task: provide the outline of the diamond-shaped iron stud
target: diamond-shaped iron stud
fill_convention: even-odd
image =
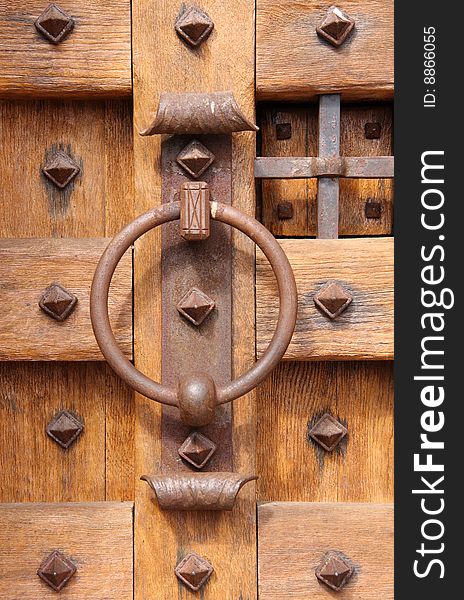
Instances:
[[[314,301],[317,307],[323,311],[329,318],[334,319],[344,312],[353,299],[351,293],[340,284],[334,281],[329,281],[320,289],[314,297]]]
[[[175,570],[176,575],[187,587],[193,591],[197,591],[207,582],[214,570],[212,566],[208,561],[197,554],[193,552],[185,557],[177,566]]]
[[[178,450],[179,455],[186,461],[198,469],[203,468],[215,453],[217,446],[208,438],[199,432],[193,431],[186,439]]]
[[[202,143],[197,140],[193,140],[180,152],[176,159],[179,165],[193,177],[196,178],[200,177],[211,165],[214,162],[215,158],[214,154],[207,149]]]
[[[177,306],[178,311],[193,324],[197,326],[201,324],[214,308],[215,302],[199,289],[193,286],[180,301]]]
[[[379,139],[381,135],[381,124],[377,122],[367,122],[364,129],[365,131],[365,138],[368,139]]]
[[[326,413],[315,423],[308,433],[311,438],[326,450],[330,452],[335,448],[346,435],[348,431],[346,427],[331,415]]]
[[[294,214],[294,208],[292,202],[288,201],[284,201],[277,204],[277,213],[279,220],[288,220],[293,218]]]
[[[192,47],[196,47],[206,40],[210,34],[214,26],[214,24],[208,14],[196,6],[191,6],[184,11],[178,18],[175,25],[176,32]]]
[[[319,26],[316,28],[317,34],[325,39],[334,46],[340,46],[346,39],[349,34],[355,26],[355,20],[336,6],[331,6],[329,9],[327,14]]]
[[[380,219],[382,214],[382,204],[379,202],[372,199],[367,199],[365,206],[365,217],[368,219]]]
[[[65,188],[76,176],[80,172],[80,168],[70,156],[61,150],[57,150],[53,155],[49,157],[42,169],[45,176],[52,181],[55,185],[61,189]]]
[[[49,316],[58,321],[63,321],[71,315],[78,301],[77,297],[58,283],[55,282],[45,289],[39,301],[40,308]]]
[[[284,123],[280,123],[276,124],[275,128],[276,134],[276,139],[279,140],[286,140],[291,139],[292,135],[292,124],[288,122]]]
[[[69,581],[76,572],[78,567],[67,557],[59,551],[55,550],[48,556],[37,571],[38,576],[55,591],[60,591]]]
[[[347,584],[354,572],[354,568],[342,554],[334,551],[329,551],[323,558],[320,564],[317,568],[315,572],[317,578],[332,589],[338,591]]]
[[[82,432],[84,428],[84,424],[72,412],[65,410],[63,410],[58,412],[48,424],[46,428],[47,434],[57,443],[65,449],[69,448]]]
[[[74,22],[72,18],[55,4],[50,4],[35,22],[36,29],[49,41],[54,44],[58,44],[70,33],[74,26]]]

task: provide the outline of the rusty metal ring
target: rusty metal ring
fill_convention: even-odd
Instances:
[[[92,324],[97,343],[110,366],[129,386],[146,397],[168,405],[178,406],[181,410],[179,396],[181,391],[157,383],[139,371],[122,352],[117,343],[111,328],[108,312],[108,297],[111,280],[118,263],[124,254],[137,239],[150,230],[163,224],[180,219],[180,202],[170,202],[152,209],[135,219],[116,235],[105,250],[97,266],[92,284],[90,302],[90,311]],[[279,315],[275,332],[267,349],[251,369],[226,385],[220,386],[216,389],[213,382],[215,404],[222,404],[233,400],[246,394],[263,381],[284,355],[293,334],[297,313],[297,290],[293,273],[287,258],[280,245],[266,228],[253,218],[230,206],[215,202],[210,202],[211,218],[236,228],[253,240],[261,249],[269,261],[276,277],[280,301]],[[186,420],[192,424],[200,425],[210,421],[210,417],[202,423]]]

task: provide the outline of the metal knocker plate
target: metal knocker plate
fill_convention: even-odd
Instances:
[[[297,291],[294,276],[287,257],[274,237],[263,225],[253,218],[230,206],[216,202],[210,202],[211,219],[236,227],[257,244],[270,262],[277,281],[280,301],[280,307],[276,330],[267,349],[250,370],[225,385],[217,386],[208,374],[202,373],[180,378],[177,388],[164,386],[143,374],[131,363],[118,346],[110,325],[108,310],[108,297],[111,279],[122,256],[136,240],[151,229],[180,218],[180,202],[170,202],[150,210],[130,223],[114,237],[103,254],[97,266],[92,284],[90,302],[91,321],[97,342],[106,360],[116,373],[132,388],[143,395],[164,404],[178,407],[183,421],[193,426],[203,426],[213,421],[216,406],[233,400],[246,394],[263,381],[281,359],[291,340],[297,318]]]

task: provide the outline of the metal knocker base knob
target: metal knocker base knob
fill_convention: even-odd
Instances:
[[[206,374],[196,374],[198,375],[184,376],[179,380],[177,393],[180,415],[183,422],[195,427],[201,427],[211,423],[214,419],[217,400],[216,386],[212,378]]]
[[[246,394],[263,381],[282,358],[293,334],[297,313],[297,293],[295,279],[287,258],[279,244],[268,230],[253,218],[230,206],[210,201],[209,208],[211,218],[236,228],[252,239],[261,249],[269,261],[277,280],[280,302],[279,315],[276,330],[268,348],[250,370],[225,385],[217,386],[209,375],[201,373],[181,378],[176,388],[161,385],[137,370],[119,348],[111,328],[108,312],[108,297],[111,280],[118,263],[124,254],[137,239],[153,228],[180,218],[180,202],[169,202],[153,209],[135,219],[114,237],[103,254],[97,266],[91,288],[90,307],[91,320],[97,342],[108,363],[119,376],[135,390],[145,396],[164,404],[178,407],[183,421],[192,426],[203,426],[213,421],[216,406],[233,400]]]

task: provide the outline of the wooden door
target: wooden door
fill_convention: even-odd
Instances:
[[[0,4],[0,177],[2,192],[0,231],[0,524],[0,597],[8,600],[57,597],[99,600],[117,598],[235,600],[330,597],[332,590],[315,574],[328,552],[347,560],[349,574],[340,595],[347,598],[392,597],[393,403],[392,399],[393,315],[392,184],[392,6],[386,2],[346,0],[342,7],[349,30],[342,45],[335,47],[315,31],[327,16],[330,4],[284,0],[203,0],[198,7],[173,0],[102,0],[98,2],[16,0]],[[282,362],[259,387],[220,409],[215,422],[204,427],[182,425],[176,408],[164,407],[131,387],[107,363],[92,330],[90,290],[97,263],[113,237],[138,215],[182,198],[182,186],[202,179],[213,198],[259,220],[278,240],[293,269],[298,291],[297,327]],[[235,378],[252,367],[271,341],[279,310],[275,282],[264,254],[244,234],[213,223],[209,242],[184,242],[170,224],[149,232],[128,246],[113,276],[108,301],[110,325],[123,356],[151,379],[170,385],[188,361],[220,377]],[[228,510],[184,510],[163,506],[163,488],[188,490],[199,472],[210,487],[230,486]],[[233,119],[194,130],[195,112],[191,101],[175,132],[151,125],[159,106],[180,107],[187,93],[202,94],[226,115],[233,104]],[[324,156],[320,139],[326,99],[339,110],[337,165],[307,159]],[[184,313],[192,287],[215,301],[198,328]],[[320,208],[327,199],[339,228],[321,239],[325,222]],[[197,178],[184,166],[207,159],[192,154],[191,143],[211,161]],[[188,459],[192,433],[205,463],[197,468]],[[331,284],[337,284],[336,315],[330,313]],[[297,178],[287,158],[299,158]]]
[[[392,153],[393,34],[393,2],[345,1],[334,8],[322,2],[295,2],[291,0],[257,0],[257,56],[256,89],[260,103],[261,155],[257,171],[263,177],[261,185],[262,220],[280,241],[294,269],[298,289],[299,309],[295,332],[284,361],[258,392],[257,465],[259,600],[322,598],[393,598],[393,246],[392,229],[393,205],[392,168],[384,169]],[[257,254],[257,352],[262,352],[270,337],[277,310],[275,286],[264,258]],[[307,157],[331,156],[345,157],[343,174],[335,180],[337,167]],[[353,171],[366,157],[374,167],[369,178]],[[318,163],[329,169],[318,178],[305,177]]]

